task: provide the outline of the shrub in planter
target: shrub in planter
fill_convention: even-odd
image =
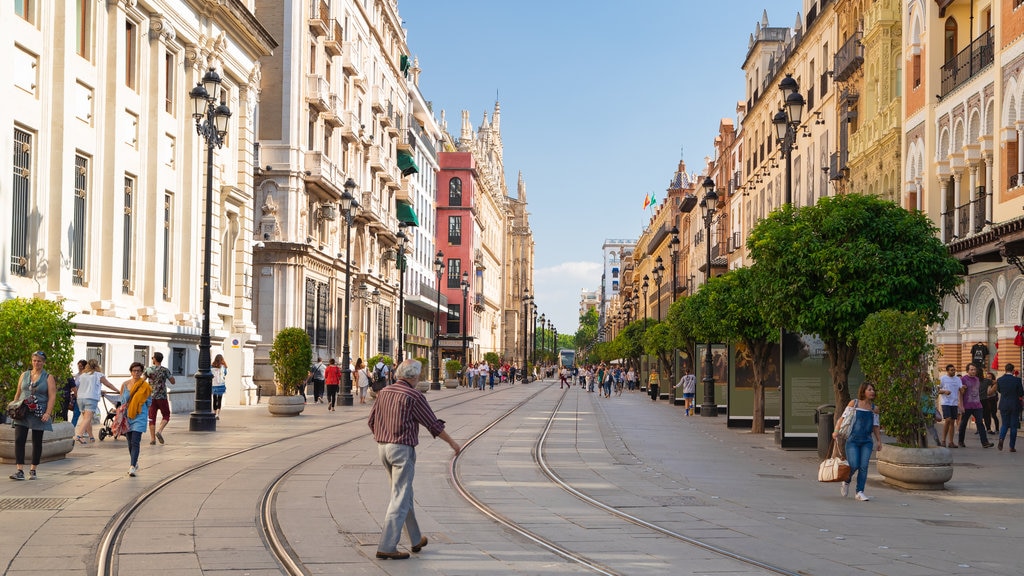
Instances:
[[[3,406],[14,399],[21,374],[31,367],[31,354],[37,350],[46,353],[46,370],[57,380],[58,392],[53,413],[54,421],[65,421],[67,411],[62,390],[67,379],[71,374],[71,365],[74,360],[73,338],[75,325],[71,321],[74,314],[64,310],[63,301],[54,301],[31,298],[16,298],[0,302],[0,400]]]
[[[902,447],[926,447],[926,418],[922,412],[923,402],[933,399],[933,382],[930,376],[936,355],[935,346],[930,340],[925,317],[921,313],[884,310],[869,315],[860,329],[858,351],[859,359],[867,380],[875,384],[877,404],[880,412],[880,425],[887,435],[894,437]]]
[[[459,360],[451,359],[445,362],[445,370],[447,378],[452,379],[457,378],[458,374],[462,369],[462,364]]]
[[[310,366],[312,355],[312,350],[308,334],[300,328],[285,328],[276,334],[270,353],[270,362],[274,372],[278,395],[296,395],[305,382]]]

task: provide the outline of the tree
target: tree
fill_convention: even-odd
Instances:
[[[55,376],[59,388],[71,374],[71,365],[74,360],[74,313],[65,311],[62,301],[54,301],[32,298],[14,298],[0,302],[0,398],[5,404],[13,399],[21,374],[29,369],[32,352],[41,351],[46,354],[46,370]],[[63,406],[62,397],[59,393],[53,414],[62,421],[67,410]]]
[[[659,359],[658,368],[660,378],[660,368],[670,366],[672,352],[678,348],[675,334],[667,322],[660,322],[652,320],[648,326],[646,331],[642,339],[644,352],[649,355]]]
[[[962,267],[936,236],[937,229],[924,213],[907,211],[895,204],[872,196],[851,194],[824,198],[816,205],[799,208],[786,205],[763,220],[752,230],[747,243],[750,254],[766,280],[760,286],[762,312],[770,324],[792,331],[818,334],[823,340],[830,358],[830,368],[836,405],[843,406],[849,402],[848,374],[857,351],[857,334],[867,315],[885,309],[921,312],[929,324],[944,321],[941,298],[952,293],[961,280]]]
[[[925,417],[922,410],[922,402],[932,402],[933,383],[931,376],[935,355],[935,347],[930,340],[925,316],[919,313],[885,310],[868,316],[861,328],[859,336],[859,359],[868,381],[875,385],[881,427],[902,446],[925,447],[927,442]]]
[[[597,340],[597,334],[599,318],[596,309],[592,308],[580,316],[578,329],[575,335],[575,342],[577,347],[581,352],[586,349],[592,347]]]
[[[493,366],[501,366],[501,360],[500,355],[495,352],[488,352],[484,354],[484,361]]]
[[[631,366],[635,369],[639,370],[639,362],[640,358],[643,354],[643,341],[645,326],[643,319],[634,320],[618,333],[613,341],[619,357],[627,359]]]
[[[269,354],[270,362],[274,371],[278,394],[296,394],[304,383],[308,374],[312,357],[312,351],[309,335],[301,328],[292,327],[283,329],[277,333]]]
[[[779,341],[780,330],[768,323],[761,312],[760,299],[760,270],[756,264],[752,267],[735,269],[718,278],[713,278],[698,291],[692,304],[699,319],[694,328],[708,335],[717,335],[725,342],[743,342],[743,352],[750,363],[754,377],[753,391],[754,395],[753,418],[751,433],[764,433],[764,386],[770,360],[774,350],[773,344]]]

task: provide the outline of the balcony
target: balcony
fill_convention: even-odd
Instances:
[[[323,76],[315,74],[307,74],[307,86],[306,101],[315,109],[320,112],[324,112],[328,110],[330,105],[330,85]]]
[[[345,72],[351,76],[361,76],[361,52],[358,48],[358,43],[355,41],[344,42],[345,46],[342,64]]]
[[[864,61],[864,47],[862,43],[862,33],[858,31],[848,39],[840,49],[836,53],[834,57],[833,79],[837,82],[842,82],[850,78],[860,67]]]
[[[362,124],[357,114],[352,111],[342,112],[343,123],[342,138],[348,141],[353,142],[357,141],[360,139],[363,128]]]
[[[849,171],[848,166],[848,151],[842,149],[841,151],[833,153],[830,158],[829,173],[829,179],[834,181],[837,180],[843,180],[847,175]]]
[[[966,48],[944,64],[941,69],[941,87],[940,96],[945,96],[979,73],[994,62],[994,27],[991,27],[977,38]]]
[[[375,113],[382,113],[385,109],[384,89],[379,86],[373,86],[371,97],[371,110]]]
[[[328,23],[330,14],[329,5],[325,0],[311,0],[310,4],[311,6],[309,24],[310,33],[314,36],[323,36],[328,34]]]
[[[324,44],[325,51],[329,57],[341,56],[343,53],[344,42],[343,41],[343,30],[337,19],[330,19],[328,22],[328,34]]]
[[[372,172],[378,172],[386,170],[386,166],[385,155],[380,146],[372,146],[369,151],[368,158],[369,165]]]
[[[343,126],[345,112],[343,111],[341,98],[336,94],[329,94],[328,105],[326,110],[322,112],[321,116],[327,124],[335,127],[339,127]]]
[[[397,149],[412,154],[415,147],[415,138],[412,130],[400,130],[396,142]]]
[[[341,191],[340,187],[341,183],[345,181],[344,175],[341,171],[330,159],[330,158],[319,151],[307,151],[304,155],[304,162],[305,180],[320,183],[324,189],[340,197]]]

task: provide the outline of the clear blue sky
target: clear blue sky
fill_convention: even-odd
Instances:
[[[523,172],[536,244],[535,288],[539,311],[553,318],[559,334],[576,332],[580,291],[599,287],[604,238],[638,238],[650,216],[642,208],[645,195],[653,192],[660,201],[681,157],[690,172],[702,170],[722,118],[735,118],[735,102],[745,99],[742,65],[751,35],[766,9],[771,26],[793,26],[802,0],[543,0],[399,0],[399,13],[408,32],[409,50],[421,64],[420,88],[438,118],[445,109],[449,131],[458,138],[462,109],[468,110],[475,130],[500,99],[506,178],[511,194],[515,194],[517,174]]]

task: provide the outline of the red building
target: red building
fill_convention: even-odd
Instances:
[[[441,152],[438,159],[440,168],[437,177],[437,249],[444,254],[444,269],[439,291],[447,297],[449,314],[441,323],[441,357],[462,358],[463,334],[466,334],[467,345],[472,346],[473,315],[464,310],[464,305],[473,306],[476,279],[473,266],[478,237],[475,231],[474,216],[476,209],[474,203],[477,172],[472,152]],[[468,295],[463,295],[462,282],[464,276],[470,285]]]

